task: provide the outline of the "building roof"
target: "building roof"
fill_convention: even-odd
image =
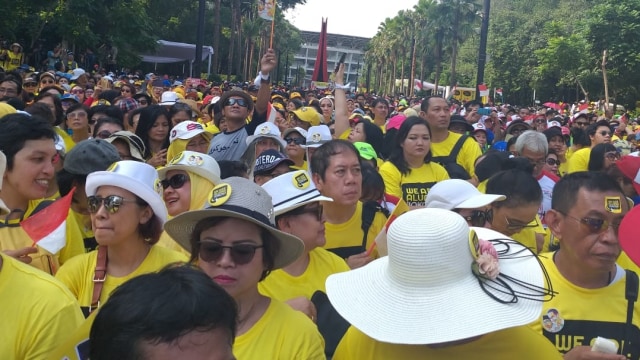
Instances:
[[[369,38],[359,37],[347,35],[333,34],[327,33],[327,47],[349,48],[361,50],[365,50],[370,40]],[[300,33],[303,43],[312,44],[318,44],[320,35],[320,32],[300,31]]]

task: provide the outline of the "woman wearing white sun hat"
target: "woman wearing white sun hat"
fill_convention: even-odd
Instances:
[[[157,172],[152,166],[136,161],[121,161],[114,163],[110,169],[89,174],[85,185],[94,236],[99,245],[98,250],[72,258],[59,269],[55,277],[66,285],[76,297],[81,306],[90,312],[106,301],[113,290],[127,280],[138,275],[159,270],[169,264],[186,260],[185,256],[171,250],[152,245],[158,242],[167,213],[157,188],[158,182]],[[93,279],[105,279],[100,282]]]
[[[534,253],[520,244],[488,229],[476,228],[471,231],[462,217],[450,211],[441,209],[418,209],[401,215],[391,225],[388,234],[389,256],[376,260],[362,268],[330,276],[326,285],[329,297],[336,310],[352,325],[336,350],[333,360],[352,359],[366,360],[371,359],[561,359],[561,355],[548,340],[532,331],[526,325],[540,317],[542,302],[553,296],[553,291],[545,288],[545,273]]]
[[[190,249],[192,261],[231,295],[238,304],[239,314],[234,349],[235,358],[246,360],[256,359],[324,359],[324,342],[314,323],[303,314],[280,302],[263,295],[258,290],[258,284],[273,270],[285,267],[294,262],[304,251],[302,240],[275,228],[275,217],[271,197],[265,190],[248,179],[232,176],[213,188],[204,207],[199,210],[186,212],[168,221],[164,228],[170,236],[183,246]]]

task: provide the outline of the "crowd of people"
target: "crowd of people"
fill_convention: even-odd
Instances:
[[[638,120],[608,110],[600,114],[585,103],[559,109],[488,105],[473,101],[462,104],[435,95],[421,99],[347,92],[342,64],[330,89],[287,89],[271,86],[271,75],[277,66],[276,52],[269,48],[260,59],[260,72],[253,82],[212,84],[173,82],[160,75],[109,74],[74,67],[64,71],[7,71],[0,76],[0,293],[6,326],[0,327],[2,357],[12,359],[265,359],[466,359],[640,359],[640,306],[637,301],[639,266],[621,249],[618,230],[622,221],[636,222],[638,215],[628,214],[640,201],[640,158],[637,151]]]

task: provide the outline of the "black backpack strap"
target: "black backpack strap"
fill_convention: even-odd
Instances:
[[[634,303],[638,300],[639,284],[639,277],[634,271],[626,269],[625,297],[628,302],[627,313],[627,317],[626,321],[624,342],[621,347],[621,354],[625,354],[624,348],[631,349],[631,338],[633,330],[633,323]]]
[[[0,223],[0,228],[9,227],[19,227],[20,223],[18,222],[9,225],[9,217],[14,213],[21,213],[20,222],[24,219],[24,211],[20,209],[14,209],[7,215],[5,221]],[[46,208],[54,202],[54,200],[42,200],[34,209],[29,216],[31,216]]]
[[[450,154],[449,155],[449,161],[453,162],[457,162],[457,157],[462,147],[466,141],[469,137],[469,135],[463,134],[456,143],[453,148]]]

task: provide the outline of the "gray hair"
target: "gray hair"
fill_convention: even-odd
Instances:
[[[532,130],[527,130],[518,136],[515,145],[515,150],[521,155],[525,148],[533,152],[540,153],[544,152],[545,156],[548,154],[548,143],[546,137],[543,133]]]

